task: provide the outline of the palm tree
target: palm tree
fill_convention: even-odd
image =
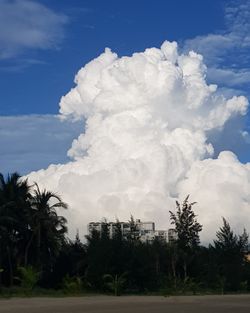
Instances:
[[[52,192],[45,190],[41,191],[36,183],[35,185],[36,187],[33,196],[30,201],[31,209],[30,220],[31,234],[30,239],[26,247],[25,252],[25,265],[29,264],[28,263],[28,256],[31,245],[35,241],[36,249],[36,259],[38,267],[40,266],[42,260],[51,260],[52,256],[57,254],[58,251],[64,240],[64,235],[67,231],[66,225],[67,221],[64,217],[57,214],[57,209],[64,208],[62,209],[67,209],[67,204],[61,200],[59,196]]]
[[[13,283],[13,270],[14,266],[13,262],[14,256],[14,249],[16,252],[15,259],[17,264],[19,259],[18,257],[26,232],[27,228],[26,215],[29,204],[30,195],[29,191],[30,187],[27,182],[27,180],[21,180],[19,173],[13,173],[6,178],[0,173],[0,242],[1,256],[2,258],[6,257],[8,265],[9,279],[9,284],[12,285]],[[3,260],[1,258],[0,263],[0,267]]]

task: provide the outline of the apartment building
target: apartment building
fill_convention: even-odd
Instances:
[[[172,242],[177,239],[177,235],[175,229],[161,230],[155,230],[155,223],[150,221],[148,222],[143,222],[138,218],[135,222],[135,233],[142,242],[152,242],[156,239],[166,242]],[[91,234],[93,230],[101,232],[104,225],[108,226],[109,235],[112,239],[115,231],[116,223],[112,222],[90,222],[88,225],[88,234]],[[127,222],[120,222],[121,228],[121,232],[124,238],[127,238],[127,235],[131,233],[131,223]]]

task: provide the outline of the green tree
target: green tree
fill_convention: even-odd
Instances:
[[[47,284],[49,287],[58,288],[62,285],[62,278],[68,277],[71,279],[76,280],[76,278],[81,278],[83,285],[86,281],[85,280],[86,260],[86,251],[85,246],[80,240],[78,231],[74,241],[70,240],[71,239],[66,240],[62,247],[61,246],[60,252],[56,259],[53,269],[49,276],[47,280],[48,282]],[[64,281],[63,284],[64,287]]]
[[[7,262],[6,271],[9,275],[9,284],[13,285],[13,277],[14,269],[20,262],[22,252],[22,248],[25,241],[28,227],[27,220],[27,214],[29,206],[29,201],[31,197],[30,192],[30,187],[27,182],[27,180],[21,180],[19,173],[14,173],[5,177],[0,173],[0,267],[3,262]]]
[[[188,203],[189,197],[188,195],[181,205],[177,200],[176,203],[177,213],[170,211],[170,216],[171,224],[175,225],[175,229],[177,233],[178,238],[177,240],[180,246],[184,248],[191,248],[195,247],[200,244],[199,233],[202,229],[202,225],[197,221],[196,216],[193,210],[193,206],[197,202]]]
[[[136,242],[140,239],[140,237],[137,223],[136,222],[134,219],[135,218],[131,215],[129,222],[128,220],[129,225],[129,229],[127,234],[126,235],[127,239],[130,241],[135,243]]]
[[[107,224],[103,221],[101,225],[102,226],[101,231],[94,230],[86,237],[87,241],[86,249],[87,255],[87,259],[86,278],[89,283],[94,290],[102,290],[103,284],[102,278],[105,273],[110,272],[109,267],[110,261],[112,257],[111,252],[111,239],[109,236],[109,232]]]
[[[219,281],[223,280],[226,289],[231,290],[238,290],[241,282],[244,278],[244,272],[246,264],[245,260],[245,256],[248,249],[248,235],[244,229],[242,234],[238,236],[234,233],[229,224],[224,217],[223,219],[223,225],[216,234],[217,239],[214,242],[214,246],[217,264],[218,273]]]
[[[41,191],[36,183],[36,188],[30,202],[31,207],[30,218],[31,235],[25,251],[25,255],[26,265],[28,262],[28,257],[29,251],[31,244],[35,243],[36,249],[36,263],[38,267],[42,267],[42,264],[51,263],[54,257],[58,254],[59,250],[63,243],[65,239],[65,233],[68,231],[66,226],[67,220],[62,216],[58,215],[57,210],[62,208],[67,209],[68,207],[66,203],[62,201],[60,197],[54,193],[46,190]]]
[[[119,243],[117,244],[121,244],[122,240],[123,242],[123,237],[121,224],[119,220],[117,219],[113,227],[113,233],[112,238],[117,242]]]
[[[189,196],[187,196],[181,205],[177,200],[176,203],[176,209],[177,209],[176,213],[170,211],[170,218],[171,222],[174,226],[177,234],[177,238],[176,242],[178,250],[178,257],[182,260],[182,264],[184,275],[184,279],[188,278],[187,277],[187,266],[191,261],[194,256],[193,253],[198,246],[200,242],[199,233],[202,229],[202,225],[197,221],[196,216],[193,210],[193,206],[196,202],[189,203]]]

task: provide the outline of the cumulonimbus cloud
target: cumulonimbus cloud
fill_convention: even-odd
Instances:
[[[209,140],[214,130],[219,131],[235,117],[242,116],[247,113],[248,101],[244,96],[233,97],[228,100],[217,87],[206,83],[206,67],[203,62],[202,56],[192,51],[186,54],[178,54],[177,43],[165,41],[160,49],[155,48],[147,49],[141,53],[135,53],[130,57],[119,57],[109,49],[86,65],[77,74],[75,80],[76,86],[60,101],[60,111],[62,118],[83,120],[86,124],[85,131],[73,142],[68,154],[73,160],[66,164],[50,165],[48,169],[30,173],[28,177],[30,182],[36,181],[41,186],[59,193],[70,207],[67,213],[71,236],[77,228],[85,230],[88,222],[106,217],[112,219],[127,220],[131,214],[138,218],[156,221],[159,228],[169,227],[169,211],[174,209],[176,199],[183,199],[187,194],[191,194],[191,201],[199,201],[195,209],[204,228],[202,238],[205,242],[214,236],[223,215],[239,231],[250,222],[250,165],[240,163],[232,152],[222,151],[217,159],[213,158],[214,148]]]

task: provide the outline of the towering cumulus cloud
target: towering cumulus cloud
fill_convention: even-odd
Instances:
[[[75,233],[75,228],[86,229],[87,222],[103,218],[127,220],[132,213],[136,218],[155,220],[160,228],[169,227],[169,210],[174,208],[175,199],[183,199],[187,194],[191,194],[191,199],[197,201],[196,212],[199,216],[199,220],[204,226],[202,237],[205,242],[213,237],[217,228],[221,223],[221,216],[227,218],[231,224],[239,230],[250,221],[250,164],[241,164],[233,153],[228,151],[221,152],[216,160],[213,156],[214,149],[208,139],[215,130],[220,131],[227,122],[237,116],[246,114],[248,102],[244,96],[227,99],[215,86],[206,84],[206,69],[201,56],[192,51],[185,55],[178,55],[176,42],[164,42],[160,49],[151,48],[142,53],[136,53],[129,57],[119,57],[109,49],[78,71],[75,81],[76,85],[60,102],[60,115],[66,119],[79,119],[83,121],[83,132],[73,142],[68,154],[73,161],[62,165],[52,165],[46,170],[31,173],[28,178],[31,182],[35,181],[41,186],[59,193],[70,206],[67,216],[69,222],[71,235]]]

